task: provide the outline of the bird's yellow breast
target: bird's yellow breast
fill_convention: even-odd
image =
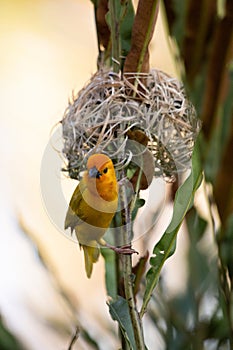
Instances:
[[[87,244],[91,241],[94,240],[98,241],[104,234],[110,225],[114,215],[117,210],[118,204],[118,200],[117,196],[113,201],[107,201],[102,198],[98,196],[93,195],[87,188],[82,194],[83,199],[80,204],[76,213],[79,218],[81,218],[80,223],[75,227],[75,231],[80,244]]]
[[[78,240],[81,245],[86,245],[90,244],[90,241],[96,241],[98,242],[110,225],[118,206],[118,186],[114,167],[112,161],[106,155],[98,154],[100,155],[94,154],[88,159],[87,168],[82,179],[76,189],[71,199],[65,222],[65,227],[71,227],[71,230],[75,230]]]

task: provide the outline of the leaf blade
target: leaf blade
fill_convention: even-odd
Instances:
[[[133,328],[130,316],[127,300],[122,297],[118,296],[116,300],[108,305],[109,307],[109,311],[112,318],[114,320],[118,322],[125,339],[129,346],[131,350],[137,350],[136,344],[135,341]]]
[[[161,270],[167,258],[171,256],[174,253],[177,234],[187,212],[193,204],[194,195],[200,184],[202,180],[202,171],[199,156],[199,146],[197,142],[193,152],[192,161],[192,169],[190,174],[186,181],[181,185],[176,194],[174,204],[173,215],[171,221],[160,240],[155,246],[153,250],[154,255],[150,260],[151,266],[147,273],[146,278],[146,288],[140,313],[141,318],[143,316],[146,310],[149,301],[158,281]]]

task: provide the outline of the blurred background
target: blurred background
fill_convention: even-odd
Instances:
[[[115,336],[116,329],[110,318],[106,304],[103,263],[102,258],[96,266],[91,280],[87,280],[84,269],[83,257],[77,244],[63,235],[50,218],[44,205],[40,182],[41,165],[46,147],[50,147],[50,137],[54,127],[61,120],[72,91],[81,89],[96,70],[97,44],[93,7],[90,0],[0,0],[0,128],[1,132],[0,145],[1,170],[0,177],[0,233],[1,237],[0,252],[0,312],[2,323],[0,334],[3,342],[6,338],[5,349],[15,349],[19,348],[37,350],[68,349],[72,336],[78,329],[82,329],[82,334],[74,348],[79,349],[93,349],[97,340],[100,349],[116,349],[119,345]],[[176,294],[184,289],[186,278],[186,269],[183,263],[186,251],[186,238],[180,234],[176,253],[166,265],[165,276],[170,293]],[[151,46],[151,67],[159,68],[176,77],[176,69],[171,57],[161,18],[159,18]],[[68,202],[76,183],[55,171],[54,176],[66,190],[64,196]],[[165,185],[160,183],[153,183],[155,191],[159,188],[159,200],[153,202],[146,215],[153,216],[159,201],[164,205]],[[161,221],[158,231],[166,227],[172,208],[166,207],[163,214],[167,221]],[[160,337],[149,326],[145,331],[153,333],[152,341],[162,348]],[[144,224],[140,217],[137,224],[139,228]],[[16,337],[21,345],[17,344],[8,331]],[[59,157],[54,149],[54,158]],[[54,197],[54,206],[59,205]],[[174,269],[179,272],[174,275]]]

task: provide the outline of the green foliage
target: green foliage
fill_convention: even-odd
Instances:
[[[193,204],[194,195],[200,184],[202,179],[202,170],[200,164],[198,145],[197,143],[193,153],[192,162],[192,169],[191,173],[184,183],[180,187],[177,192],[175,197],[173,214],[172,219],[169,225],[161,238],[154,248],[153,251],[154,256],[150,259],[150,263],[151,267],[147,273],[146,278],[146,288],[143,300],[143,303],[141,311],[141,317],[146,310],[149,301],[160,276],[161,270],[167,258],[173,254],[175,250],[175,245],[177,234],[187,212]]]
[[[185,19],[187,8],[187,6],[188,2],[186,1],[173,0],[175,15],[176,13],[176,20],[173,25],[172,32],[173,35],[177,42],[179,46],[181,46],[184,38],[184,34],[185,34],[183,29],[185,25]]]
[[[133,23],[135,14],[134,13],[134,9],[131,1],[126,0],[121,2],[120,11],[120,17],[119,15],[120,21],[120,38],[121,46],[120,44],[121,50],[121,56],[125,58],[129,52],[131,47],[131,36]]]
[[[194,207],[187,216],[188,231],[191,238],[191,244],[190,253],[188,257],[190,278],[186,293],[186,297],[193,295],[194,307],[191,313],[194,317],[203,311],[202,299],[209,297],[209,304],[216,307],[204,320],[195,319],[195,324],[193,328],[187,329],[185,322],[175,325],[175,316],[172,322],[177,334],[177,339],[190,338],[190,347],[182,341],[178,346],[171,349],[203,349],[204,345],[206,349],[233,349],[233,321],[232,317],[233,303],[233,267],[232,252],[233,242],[232,238],[233,226],[232,221],[233,203],[232,199],[233,183],[232,151],[233,147],[233,96],[232,53],[231,47],[233,31],[233,2],[226,0],[196,2],[195,0],[189,0],[185,11],[179,11],[177,0],[172,2],[164,0],[170,34],[178,45],[178,61],[185,62],[184,81],[190,97],[197,111],[203,122],[203,131],[201,141],[201,151],[202,165],[205,172],[205,180],[209,183],[207,197],[209,209],[209,226],[199,215]],[[213,239],[215,246],[216,259],[212,259],[210,266],[211,251],[206,251],[205,255],[202,254],[203,240],[210,228],[214,232]],[[202,282],[206,280],[206,276],[210,276],[211,292]],[[216,216],[213,208],[217,208],[221,222],[219,228],[216,222]],[[214,268],[215,272],[215,277],[208,272]],[[174,333],[174,328],[170,336]],[[169,307],[173,307],[168,303]]]
[[[124,60],[127,55],[131,47],[131,37],[132,27],[134,19],[134,9],[131,0],[116,1],[110,0],[109,3],[109,11],[106,15],[106,21],[109,27],[111,34],[112,57],[118,62],[120,63],[120,67],[122,68]],[[113,67],[116,62],[113,61]],[[109,64],[112,65],[112,62]]]
[[[188,229],[190,233],[195,233],[193,236],[193,242],[194,244],[198,243],[200,239],[204,236],[205,231],[208,225],[207,221],[201,217],[195,209],[196,208],[192,208],[187,215],[187,223]]]
[[[214,250],[214,244],[210,243],[204,249],[202,238],[197,243],[196,230],[193,229],[189,235],[190,243],[187,255],[188,271],[188,278],[184,292],[170,298],[167,297],[166,288],[163,284],[163,279],[158,284],[158,289],[156,297],[152,298],[152,306],[148,311],[149,316],[160,333],[165,345],[164,348],[171,350],[211,349],[215,350],[226,349],[230,350],[229,336],[229,328],[222,300],[222,294],[218,284],[217,256],[213,254]],[[163,328],[159,327],[159,323],[163,323]]]
[[[216,180],[217,175],[221,166],[222,157],[230,135],[232,119],[233,103],[233,68],[229,66],[229,87],[227,96],[226,100],[224,104],[219,106],[219,110],[217,123],[213,130],[213,133],[209,143],[204,146],[208,151],[205,160],[205,173],[207,181],[214,183]]]
[[[0,349],[3,350],[13,350],[11,349],[18,350],[23,350],[22,346],[20,344],[14,336],[9,331],[5,326],[3,323],[1,317],[0,319]]]
[[[117,296],[117,284],[116,265],[115,254],[112,250],[104,248],[101,248],[101,253],[104,258],[105,262],[105,282],[107,291],[107,295],[114,299],[115,300]]]
[[[221,256],[224,266],[227,266],[229,274],[231,281],[233,280],[233,232],[233,212],[229,217],[227,223],[223,239],[222,237],[222,242],[220,242],[220,252]]]
[[[143,205],[144,207],[145,201],[145,200],[141,198],[137,198],[135,202],[135,203],[132,213],[132,219],[133,221],[136,217],[138,211]]]
[[[133,328],[129,311],[129,307],[127,301],[123,298],[119,296],[116,301],[113,302],[109,304],[109,310],[112,317],[112,318],[118,322],[123,335],[130,348],[130,350],[137,350],[137,347],[135,341]]]
[[[233,34],[232,4],[231,0],[205,1],[201,2],[195,1],[164,0],[164,8],[168,21],[167,26],[176,46],[175,58],[182,69],[181,73],[187,92],[203,122],[203,132],[193,152],[191,173],[184,183],[177,190],[174,202],[173,215],[170,223],[160,239],[154,247],[149,269],[144,277],[144,264],[136,277],[128,274],[130,285],[135,285],[138,293],[140,282],[145,284],[140,317],[147,311],[151,321],[161,334],[166,350],[230,350],[233,346],[233,321],[232,317],[233,283],[233,213],[232,200],[233,182],[232,159],[233,135],[233,77],[232,62],[226,60],[233,55],[228,48]],[[118,276],[114,253],[105,250],[103,253],[106,265],[106,283],[108,295],[112,297],[109,309],[112,318],[118,322],[121,332],[127,345],[122,344],[122,349],[138,349],[129,298],[118,295],[122,276]],[[162,269],[166,261],[175,251],[177,234],[185,218],[187,218],[187,231],[190,243],[187,256],[188,278],[185,291],[175,297],[167,297],[162,277]],[[119,57],[126,56],[130,49],[134,13],[131,1],[116,1],[110,0],[110,12],[105,16],[111,32],[112,57],[119,61]],[[193,205],[195,194],[202,180],[203,171],[212,191],[207,197],[210,212],[208,220],[204,220],[201,215],[201,210],[197,211]],[[131,218],[135,218],[138,210],[144,203],[137,192],[131,208]],[[218,208],[222,226],[216,226],[214,214]],[[132,178],[137,168],[126,168],[128,178]],[[115,222],[117,227],[121,227],[122,217],[116,215]],[[205,243],[211,230],[213,234],[211,242],[206,248]],[[119,63],[117,64],[114,70],[119,71]],[[97,0],[92,2],[97,6]]]

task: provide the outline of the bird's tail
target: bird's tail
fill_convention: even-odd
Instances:
[[[86,273],[88,278],[90,278],[92,271],[93,267],[93,263],[97,262],[100,253],[96,242],[91,246],[82,245],[82,246],[84,253],[85,263],[85,267]]]

